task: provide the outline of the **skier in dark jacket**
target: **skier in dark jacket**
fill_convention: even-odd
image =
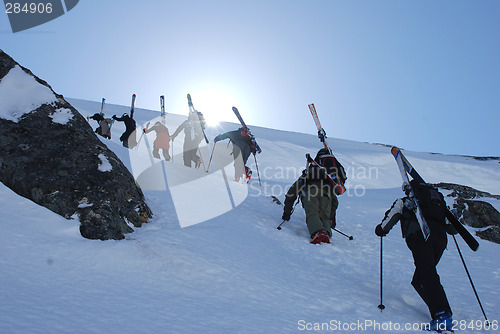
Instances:
[[[170,137],[172,142],[183,129],[185,135],[184,139],[183,150],[183,157],[184,165],[191,168],[194,161],[196,168],[199,168],[201,164],[201,158],[197,155],[198,147],[204,138],[203,129],[203,125],[201,121],[203,115],[201,113],[197,114],[199,112],[190,112],[187,120],[182,123]]]
[[[447,245],[447,232],[451,234],[456,233],[449,222],[444,218],[444,207],[443,210],[442,219],[434,219],[426,215],[425,211],[423,212],[426,222],[430,229],[430,234],[427,240],[425,240],[415,213],[417,206],[416,200],[409,196],[412,189],[417,189],[422,186],[415,180],[411,180],[411,187],[406,183],[402,184],[406,197],[397,199],[386,213],[382,222],[376,226],[375,234],[381,237],[385,236],[398,221],[401,221],[401,228],[403,237],[412,253],[415,266],[415,270],[411,284],[419,295],[427,305],[432,319],[430,325],[432,330],[447,330],[451,328],[452,320],[452,312],[439,276],[437,272],[436,267]],[[422,207],[419,200],[418,204]]]
[[[326,159],[320,158],[327,155],[333,157],[327,149],[320,149],[317,154],[315,160],[321,167],[310,165],[307,169],[303,171],[302,176],[291,186],[286,195],[282,219],[286,221],[290,220],[293,209],[293,204],[299,195],[306,214],[306,222],[309,233],[312,239],[311,243],[318,244],[323,242],[330,243],[330,238],[332,235],[332,230],[336,225],[336,211],[338,207],[338,200],[335,191],[335,187],[330,180],[338,176],[339,170],[335,164],[333,159]]]
[[[89,118],[98,122],[98,128],[94,131],[98,134],[104,137],[104,138],[111,139],[111,126],[113,122],[113,120],[109,118],[105,118],[102,114],[98,113],[97,113],[92,116]]]
[[[120,137],[120,141],[122,141],[124,147],[126,147],[132,149],[137,145],[136,136],[136,123],[134,119],[127,114],[125,113],[119,118],[114,115],[112,117],[113,119],[125,123],[126,130],[125,131]]]
[[[231,131],[221,134],[217,135],[214,139],[214,144],[222,140],[229,139],[233,144],[233,154],[235,173],[235,181],[239,182],[243,175],[245,182],[248,182],[251,177],[252,172],[250,168],[246,166],[247,161],[251,153],[253,154],[260,153],[258,149],[255,144],[253,137],[249,133],[246,128],[241,127],[237,130]],[[238,158],[241,154],[241,159]]]

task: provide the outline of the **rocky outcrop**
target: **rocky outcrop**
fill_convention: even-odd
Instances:
[[[487,192],[477,190],[471,187],[460,185],[449,183],[441,183],[433,185],[441,189],[451,190],[453,192],[448,196],[455,197],[465,199],[472,199],[479,198],[483,197],[488,198],[500,199],[500,195],[494,195]]]
[[[448,196],[455,198],[454,209],[455,207],[462,223],[475,228],[481,228],[482,230],[476,232],[476,235],[483,239],[491,241],[500,244],[500,213],[489,203],[478,199],[483,198],[490,198],[500,200],[500,196],[477,190],[473,188],[465,186],[447,183],[441,183],[434,185],[439,188],[453,191]]]
[[[500,244],[500,227],[496,226],[492,226],[484,230],[476,232],[476,235],[483,239],[487,240]]]
[[[33,75],[28,69],[22,67],[0,49],[0,93],[3,99],[0,105],[0,181],[20,195],[29,199],[67,218],[79,218],[81,236],[92,239],[124,239],[124,233],[133,232],[132,226],[139,227],[153,215],[145,202],[144,196],[131,174],[115,154],[98,139],[82,115],[59,95],[55,93],[47,83]]]

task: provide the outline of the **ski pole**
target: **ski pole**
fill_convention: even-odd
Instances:
[[[353,240],[353,236],[349,236],[346,234],[335,228],[333,228],[333,230],[346,237],[350,240]]]
[[[378,306],[382,313],[382,310],[386,308],[385,307],[383,304],[383,237],[380,237],[380,303]]]
[[[171,156],[171,161],[173,164],[174,160],[174,147],[173,149],[174,140],[171,140],[171,153],[172,151]]]
[[[135,146],[133,150],[135,151],[135,149],[136,151],[145,133],[145,130],[143,129],[142,133],[138,141],[136,146]],[[149,121],[146,125],[146,128],[145,129],[149,128],[149,126],[150,122]]]
[[[278,226],[277,229],[279,230],[283,229],[281,227],[286,221],[287,220],[283,220]]]
[[[293,213],[298,203],[299,203],[300,199],[297,199],[297,200],[292,208],[290,215],[290,217]],[[286,221],[287,220],[283,220],[281,224],[278,224],[280,225],[276,228],[279,230],[283,229],[281,227]]]
[[[209,161],[208,166],[206,171],[208,174],[210,167],[213,156],[215,148],[217,142],[214,142],[212,151]]]
[[[454,235],[452,235],[453,239],[462,262],[467,275],[474,293],[486,322],[486,324],[489,324],[489,320],[488,320],[483,307],[480,300],[477,292],[465,262],[458,244]]]
[[[259,181],[259,185],[261,186],[262,185],[261,182],[259,170],[257,161],[255,152],[254,155],[253,153],[255,161],[258,177]]]

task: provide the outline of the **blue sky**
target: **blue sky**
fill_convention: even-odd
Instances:
[[[124,1],[82,0],[73,10],[55,20],[24,32],[12,34],[5,12],[0,13],[0,48],[52,85],[55,91],[68,97],[99,101],[104,96],[109,103],[129,105],[132,92],[137,94],[137,108],[159,109],[159,96],[165,94],[167,112],[187,114],[186,94],[191,93],[196,108],[203,112],[208,120],[225,120],[237,122],[230,108],[237,105],[248,124],[313,134],[317,132],[306,105],[314,102],[329,137],[390,144],[413,150],[456,154],[500,156],[500,147],[497,135],[500,122],[500,0],[467,1],[459,0],[429,1],[382,0],[378,1],[293,0],[241,1],[232,0]]]

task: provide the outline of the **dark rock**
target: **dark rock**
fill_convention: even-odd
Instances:
[[[92,239],[123,239],[125,233],[134,231],[128,223],[138,228],[153,216],[145,201],[144,196],[131,174],[115,154],[100,141],[82,115],[59,95],[55,93],[56,98],[52,104],[44,104],[31,111],[27,111],[17,122],[0,118],[0,143],[2,147],[0,154],[0,181],[20,195],[29,199],[67,218],[79,217],[81,236]],[[0,49],[0,79],[4,78],[18,64]],[[68,114],[69,121],[62,124],[53,121],[52,117],[61,109]],[[47,83],[33,75],[28,69],[20,67],[26,73],[34,77],[37,82],[53,91]],[[110,166],[106,169],[97,169],[104,163]]]
[[[500,163],[500,157],[491,156],[483,157],[477,157],[473,156],[472,158],[476,160],[483,161],[498,160]]]
[[[457,201],[457,209],[462,212],[461,221],[465,224],[477,228],[482,228],[490,226],[496,226],[500,227],[500,213],[489,203],[483,201],[473,200],[461,200],[461,199]]]
[[[476,232],[476,235],[483,239],[500,244],[500,227],[494,226],[485,230]]]
[[[433,185],[441,189],[452,190],[452,193],[447,196],[451,197],[455,197],[465,199],[471,199],[483,197],[498,199],[500,199],[500,195],[493,195],[487,192],[480,191],[475,189],[471,187],[460,185],[449,183],[438,183]]]
[[[391,148],[394,146],[392,145],[385,144],[381,143],[372,143],[375,145],[381,146],[389,148]],[[368,143],[367,141],[366,143]]]
[[[433,185],[441,189],[451,190],[452,192],[447,196],[456,198],[453,206],[457,211],[460,222],[466,225],[476,228],[488,228],[484,230],[476,232],[476,235],[483,239],[491,241],[496,243],[500,243],[500,213],[489,203],[479,200],[479,198],[485,198],[500,199],[500,196],[477,190],[471,187],[448,183],[442,183]]]

